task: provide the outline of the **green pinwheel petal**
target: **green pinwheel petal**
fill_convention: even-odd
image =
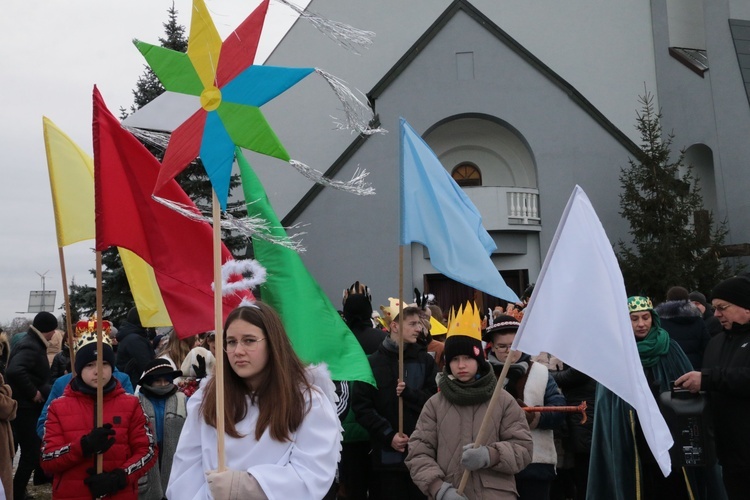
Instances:
[[[249,106],[222,101],[221,106],[216,110],[234,144],[256,152],[281,159],[288,162],[291,158],[257,106]]]
[[[135,40],[134,43],[162,84],[169,91],[191,95],[200,96],[203,90],[203,86],[187,54]]]

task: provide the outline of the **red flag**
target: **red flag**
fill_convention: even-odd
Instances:
[[[213,276],[213,231],[208,223],[194,221],[154,201],[151,196],[160,168],[159,162],[134,136],[124,129],[107,108],[96,86],[93,97],[93,135],[95,172],[96,250],[100,251],[112,246],[124,247],[132,251],[153,267],[158,285],[176,332],[182,338],[214,329]],[[165,185],[162,194],[168,199],[194,208],[193,203],[176,181],[172,180]],[[252,294],[248,291],[237,295],[228,295],[223,298],[223,317],[240,304],[242,298],[252,298]],[[228,249],[222,244],[222,263],[233,259]],[[235,275],[231,281],[243,278]]]

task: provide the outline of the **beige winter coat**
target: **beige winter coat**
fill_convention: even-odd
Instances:
[[[412,479],[422,492],[433,498],[445,481],[457,488],[464,470],[460,462],[464,445],[474,442],[488,407],[488,402],[472,406],[458,406],[452,404],[439,392],[428,400],[423,409],[415,430],[410,437],[406,464],[409,469]],[[492,416],[491,433],[488,441],[491,467],[472,472],[464,493],[470,500],[489,499],[517,499],[514,475],[524,469],[531,461],[533,445],[529,428],[523,411],[511,395],[503,389]]]

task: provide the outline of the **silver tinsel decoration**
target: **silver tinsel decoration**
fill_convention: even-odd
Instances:
[[[380,128],[371,128],[370,125],[375,117],[372,109],[367,102],[367,97],[360,93],[366,102],[364,102],[353,92],[346,86],[345,82],[321,69],[316,68],[315,72],[324,78],[336,95],[343,106],[343,110],[346,116],[346,123],[336,122],[335,123],[337,129],[355,131],[365,135],[370,135],[378,133],[387,133],[387,130]]]
[[[324,18],[314,13],[301,8],[287,0],[276,0],[281,4],[285,5],[296,12],[299,16],[312,24],[321,32],[344,48],[358,55],[360,54],[358,48],[369,48],[375,35],[374,32],[362,30],[342,23]]]
[[[274,244],[276,244],[300,253],[306,251],[299,240],[295,240],[305,233],[295,233],[294,235],[281,237],[273,235],[268,221],[264,219],[256,217],[248,217],[236,218],[226,212],[222,214],[221,227],[228,230],[235,231],[247,238],[257,237]],[[202,214],[195,206],[188,206],[181,203],[152,195],[152,199],[165,206],[192,220],[213,224],[213,217]],[[297,229],[301,225],[294,225],[288,229]]]
[[[334,188],[343,191],[363,196],[375,194],[375,189],[369,184],[363,181],[369,174],[365,169],[357,169],[354,174],[351,180],[346,182],[334,180],[327,177],[321,172],[301,162],[292,159],[288,162],[304,176],[316,183]]]

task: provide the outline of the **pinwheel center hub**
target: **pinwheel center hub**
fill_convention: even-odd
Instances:
[[[202,108],[206,111],[213,111],[217,109],[221,103],[221,90],[215,87],[210,87],[203,90],[200,96],[200,101]]]

